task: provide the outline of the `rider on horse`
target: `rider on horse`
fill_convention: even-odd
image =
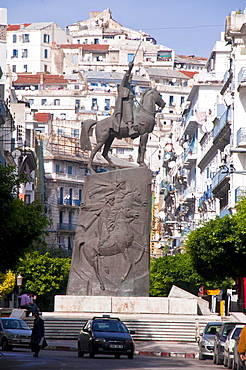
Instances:
[[[134,125],[133,107],[134,105],[133,101],[135,97],[135,94],[131,87],[131,72],[134,65],[133,61],[128,63],[128,71],[126,72],[118,89],[118,95],[115,103],[113,126],[114,131],[119,132],[121,127],[128,127],[128,132],[130,137],[136,135],[137,129],[137,125]]]

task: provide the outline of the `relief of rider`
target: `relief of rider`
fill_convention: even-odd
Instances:
[[[113,115],[115,119],[113,121],[113,129],[118,133],[120,128],[123,122],[123,128],[126,124],[128,126],[128,130],[129,136],[136,136],[137,126],[134,125],[134,121],[133,110],[135,94],[131,87],[131,79],[132,77],[131,72],[134,65],[133,61],[128,63],[128,70],[125,74],[118,89],[118,95],[116,99],[114,113]]]

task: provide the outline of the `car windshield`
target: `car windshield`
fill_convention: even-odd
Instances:
[[[25,321],[21,320],[11,319],[4,319],[6,320],[2,320],[2,322],[4,329],[15,329],[30,330],[29,326],[27,325]]]
[[[239,337],[240,333],[242,329],[243,328],[236,328],[232,336],[232,339],[236,339],[235,338]]]
[[[218,332],[221,327],[221,325],[217,325],[215,324],[213,325],[207,326],[205,330],[205,334],[215,335],[216,333],[217,332]]]
[[[92,330],[94,331],[109,332],[114,332],[127,333],[128,331],[126,327],[122,322],[118,321],[107,321],[99,322],[101,321],[97,321],[93,322]]]

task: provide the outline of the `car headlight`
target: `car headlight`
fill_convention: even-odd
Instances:
[[[132,344],[134,342],[130,339],[126,339],[125,342],[125,344]]]
[[[96,338],[94,341],[98,343],[105,343],[106,341],[106,339],[104,338]]]
[[[208,340],[204,340],[204,344],[207,345],[213,345],[213,343],[212,342]]]

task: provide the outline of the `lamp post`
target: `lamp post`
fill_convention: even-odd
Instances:
[[[22,278],[21,274],[18,275],[16,280],[17,280],[18,293],[17,302],[17,307],[19,306],[18,301],[18,297],[20,296],[21,288],[23,280],[23,276]]]

